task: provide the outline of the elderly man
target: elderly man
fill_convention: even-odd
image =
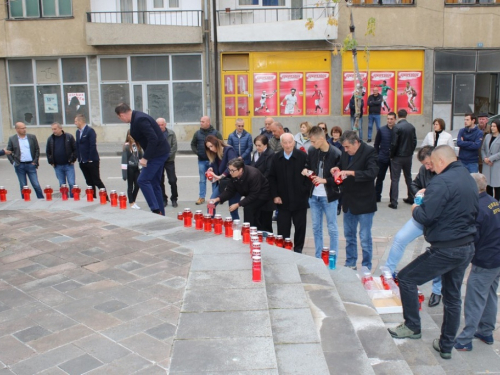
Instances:
[[[295,228],[294,239],[294,251],[301,253],[304,245],[306,229],[309,192],[311,187],[311,181],[300,173],[307,167],[307,155],[303,152],[295,148],[295,143],[293,135],[289,133],[285,133],[281,135],[281,143],[283,150],[274,155],[269,176],[269,180],[271,188],[271,195],[279,210],[279,214],[277,219],[278,235],[282,235],[285,238],[290,237],[292,221]]]
[[[8,141],[7,151],[11,151],[11,154],[7,153],[9,161],[14,165],[14,168],[18,178],[20,186],[21,196],[23,187],[27,185],[27,176],[29,179],[38,199],[43,199],[44,196],[37,177],[37,169],[39,165],[39,159],[40,151],[38,142],[36,136],[31,134],[27,134],[26,129],[26,125],[22,122],[17,122],[15,125],[16,135],[11,136]]]
[[[271,130],[271,125],[273,124],[274,120],[272,117],[266,117],[264,121],[264,124],[265,126],[259,129],[261,135],[265,135],[268,139],[269,141],[273,136],[273,134]]]
[[[372,146],[361,142],[355,131],[345,131],[340,140],[344,149],[338,167],[331,168],[331,173],[339,172],[343,180],[342,187],[342,206],[344,214],[344,235],[346,239],[346,259],[345,266],[356,270],[358,254],[357,243],[357,231],[358,223],[360,228],[359,232],[363,257],[362,265],[372,269],[372,253],[373,249],[371,231],[374,215],[377,209],[374,181],[378,173],[377,154]]]
[[[252,135],[244,129],[244,120],[240,118],[235,121],[235,131],[230,134],[228,140],[228,145],[232,146],[236,152],[237,156],[242,158],[245,164],[247,165],[251,164],[251,153],[253,149]]]
[[[465,326],[463,330],[456,338],[455,349],[462,351],[472,351],[472,338],[474,337],[491,346],[494,342],[492,333],[495,329],[498,303],[497,291],[500,278],[500,206],[497,200],[486,193],[487,180],[483,174],[472,174],[479,191],[479,212],[476,219],[476,225],[477,231],[474,239],[475,253],[472,262],[472,267],[468,279],[464,306]]]
[[[170,147],[170,155],[164,165],[161,180],[161,186],[164,206],[168,205],[168,196],[166,195],[165,182],[165,172],[166,172],[169,185],[171,189],[171,199],[172,207],[178,207],[177,198],[178,200],[177,179],[175,169],[175,158],[178,146],[175,132],[167,127],[167,121],[163,118],[158,118],[156,121],[160,128]]]
[[[48,137],[46,147],[47,162],[54,167],[55,173],[60,185],[68,183],[71,197],[73,196],[72,191],[73,185],[75,185],[75,175],[74,164],[76,160],[76,146],[74,137],[70,134],[63,131],[61,124],[56,122],[51,125],[52,135]]]
[[[478,196],[477,185],[467,170],[457,159],[454,150],[446,144],[435,148],[431,155],[431,160],[436,174],[426,189],[422,205],[412,205],[413,218],[424,227],[425,240],[431,244],[426,251],[401,270],[398,275],[403,311],[404,323],[388,331],[392,337],[399,339],[407,338],[416,339],[421,338],[421,326],[417,286],[433,279],[437,276],[442,276],[444,314],[440,338],[434,340],[433,347],[443,359],[451,359],[451,353],[460,323],[461,305],[461,286],[465,272],[474,254],[474,236],[476,232],[475,218],[478,211]]]
[[[282,151],[283,149],[281,142],[281,135],[285,133],[285,132],[284,128],[282,124],[278,122],[273,122],[271,125],[270,129],[273,135],[273,137],[269,139],[269,147],[276,153]]]
[[[202,116],[200,120],[200,129],[194,133],[191,143],[191,149],[198,157],[198,164],[200,181],[199,182],[199,199],[195,202],[196,206],[205,203],[206,189],[206,181],[207,179],[205,174],[209,168],[209,161],[205,149],[205,140],[208,135],[213,135],[222,141],[222,136],[219,131],[212,127],[210,123],[210,118],[207,116]]]

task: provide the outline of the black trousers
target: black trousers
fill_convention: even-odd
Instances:
[[[244,214],[244,222],[249,222],[252,226],[256,226],[259,231],[273,232],[272,225],[272,211],[265,211],[261,210],[266,206],[268,202],[264,200],[257,200],[247,205],[243,208]]]
[[[488,185],[486,189],[487,193],[488,194],[493,197],[497,200],[500,200],[500,187],[493,187]]]
[[[165,171],[166,171],[168,182],[170,186],[171,190],[171,201],[178,201],[177,179],[175,169],[175,161],[167,161],[164,165],[164,170],[162,174],[161,182],[161,186],[164,202],[168,201],[168,196],[166,195],[165,180]]]
[[[291,233],[291,229],[292,221],[295,228],[294,235],[294,251],[301,254],[304,246],[306,230],[307,216],[307,208],[303,209],[291,211],[282,207],[281,205],[278,205],[279,212],[277,220],[278,234],[283,236],[283,238],[289,238]]]
[[[85,179],[87,186],[92,186],[94,198],[97,198],[96,191],[96,187],[100,189],[106,187],[103,183],[100,178],[100,173],[99,168],[100,164],[98,160],[90,163],[89,162],[85,163],[79,163],[80,167]]]
[[[387,163],[385,162],[378,161],[379,168],[379,172],[377,177],[375,186],[376,194],[376,199],[380,201],[383,188],[383,183],[385,179],[388,168],[390,171],[390,168],[391,164],[389,160]]]
[[[128,166],[127,171],[127,194],[129,203],[134,203],[136,200],[139,190],[138,179],[140,172],[139,168],[137,167],[133,168],[135,167]]]
[[[401,171],[403,171],[404,176],[407,187],[407,197],[413,200],[413,195],[411,192],[410,188],[412,180],[411,176],[412,156],[405,157],[394,157],[391,161],[391,182],[390,201],[393,205],[398,206],[399,186],[399,182],[401,175]]]

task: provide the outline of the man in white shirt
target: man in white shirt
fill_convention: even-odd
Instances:
[[[290,94],[286,95],[282,102],[281,101],[281,106],[285,106],[285,114],[294,114],[295,110],[295,107],[297,107],[297,112],[300,113],[300,109],[298,107],[297,100],[297,96],[295,96],[296,90],[295,88],[292,88]],[[286,101],[286,105],[284,104]]]

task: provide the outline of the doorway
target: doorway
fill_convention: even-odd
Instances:
[[[498,81],[498,73],[482,73],[476,75],[475,89],[474,108],[474,113],[486,113],[490,116],[496,114],[497,110],[499,82]]]
[[[171,122],[169,110],[170,106],[169,97],[170,99],[169,90],[169,84],[134,84],[133,89],[134,109],[144,112],[148,114],[155,119],[162,117],[169,123]]]

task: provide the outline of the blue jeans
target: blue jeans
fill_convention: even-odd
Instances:
[[[398,231],[398,232],[394,238],[385,266],[386,266],[393,272],[394,272],[403,255],[406,248],[410,243],[423,234],[423,226],[412,218]],[[432,293],[439,295],[441,295],[441,286],[442,288],[441,276],[438,276],[433,279],[432,289]]]
[[[67,183],[69,185],[70,193],[70,197],[73,198],[72,189],[75,184],[75,174],[74,165],[72,164],[67,164],[65,165],[55,165],[54,168],[56,176],[59,182],[60,186]]]
[[[330,238],[329,249],[334,250],[338,252],[338,236],[337,213],[338,199],[329,203],[327,197],[313,196],[309,200],[309,205],[311,209],[311,213],[315,246],[315,254],[316,258],[321,258],[321,254],[324,243],[323,240],[323,214],[325,214],[327,223],[328,233]]]
[[[23,198],[22,192],[22,188],[27,185],[27,177],[28,177],[35,192],[38,199],[43,199],[44,196],[37,177],[37,168],[34,164],[30,163],[20,163],[19,165],[14,167],[16,173],[19,181],[20,186],[21,196]]]
[[[478,163],[466,163],[462,162],[463,166],[470,172],[468,173],[478,173],[479,169],[478,168]]]
[[[362,127],[363,119],[361,116],[358,121],[358,132],[360,140],[362,140]],[[353,130],[355,122],[355,117],[353,116],[351,116],[351,130]]]
[[[440,345],[443,352],[448,353],[452,350],[456,334],[460,324],[461,306],[461,286],[465,272],[474,254],[474,244],[470,243],[462,246],[447,248],[428,247],[426,252],[422,254],[400,271],[398,275],[405,325],[414,332],[420,332],[421,328],[417,286],[433,279],[437,276],[441,276],[443,284],[443,304],[444,308],[443,323],[441,328]]]
[[[199,198],[203,198],[204,199],[206,195],[206,183],[207,179],[205,174],[209,168],[210,161],[204,161],[198,160],[199,174],[200,179],[199,184]]]
[[[380,132],[380,114],[369,114],[368,119],[368,139],[372,139],[373,122],[375,124],[378,132],[379,130]]]
[[[141,189],[151,211],[160,211],[162,215],[165,215],[165,211],[163,203],[163,199],[161,187],[161,179],[163,171],[164,162],[168,159],[169,155],[168,153],[149,160],[148,159],[147,166],[142,168],[137,181],[139,186]]]
[[[211,199],[213,199],[219,197],[220,193],[219,184],[212,183],[212,194],[210,198]],[[241,198],[240,194],[236,193],[233,197],[228,200],[228,204],[229,206],[233,204],[238,203],[241,199]],[[230,213],[231,216],[233,220],[238,220],[240,219],[238,209],[231,212]],[[214,211],[214,216],[215,214],[215,209]],[[216,206],[218,205],[217,203]]]
[[[355,215],[348,211],[344,213],[344,234],[346,241],[346,259],[345,266],[351,267],[356,266],[358,256],[357,245],[357,228],[359,223],[360,228],[359,232],[363,257],[361,264],[371,270],[372,266],[372,240],[371,231],[374,213],[371,213]]]

